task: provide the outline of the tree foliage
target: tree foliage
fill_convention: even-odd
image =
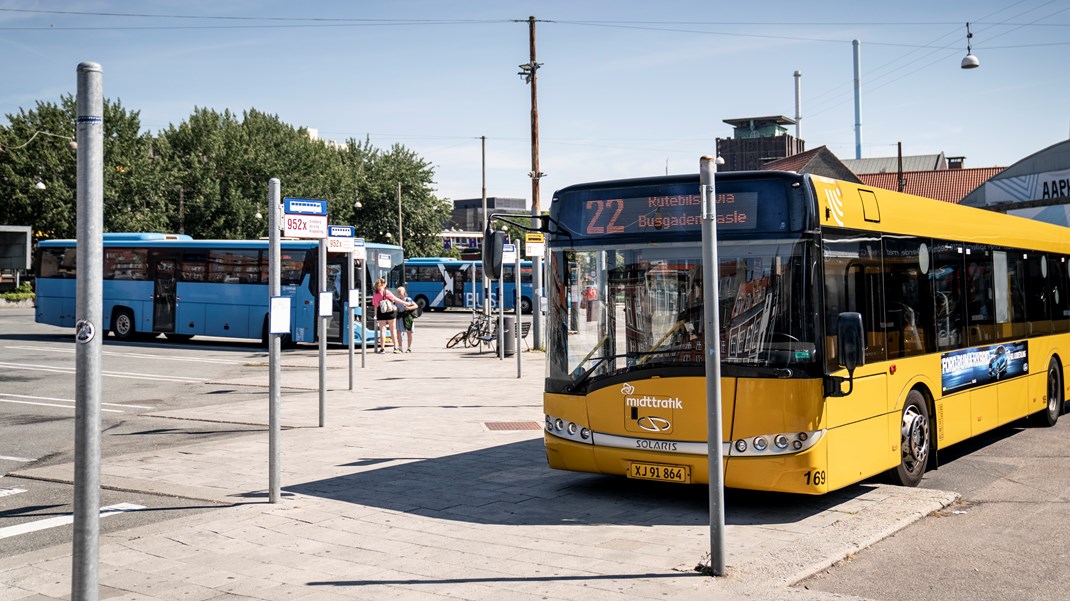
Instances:
[[[307,129],[290,126],[275,116],[251,109],[240,114],[197,107],[187,119],[154,135],[141,132],[139,112],[126,110],[119,101],[104,100],[104,231],[176,231],[198,238],[243,239],[267,236],[267,188],[270,177],[280,178],[283,197],[328,199],[331,224],[355,225],[358,235],[372,242],[398,243],[398,182],[401,187],[401,223],[407,256],[441,255],[439,233],[449,217],[450,205],[433,194],[434,172],[432,166],[410,150],[398,144],[384,152],[367,141],[348,140],[343,146],[312,139]],[[3,208],[3,223],[33,226],[36,238],[74,237],[76,225],[76,152],[67,145],[75,133],[76,99],[65,95],[59,104],[38,102],[35,108],[7,116],[9,125],[0,127],[0,204]]]

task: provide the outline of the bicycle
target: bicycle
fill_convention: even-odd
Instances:
[[[482,343],[481,339],[489,335],[491,326],[491,322],[489,318],[481,312],[475,311],[471,321],[466,329],[454,335],[446,344],[446,348],[453,348],[463,342],[466,348],[478,345]]]

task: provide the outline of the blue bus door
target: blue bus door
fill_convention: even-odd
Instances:
[[[154,280],[153,305],[153,332],[162,333],[175,332],[175,318],[177,298],[176,289],[177,256],[171,253],[154,251],[150,255],[150,269],[149,276]]]

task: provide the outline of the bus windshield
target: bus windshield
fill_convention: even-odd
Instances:
[[[696,242],[671,245],[649,245],[612,248],[557,250],[551,254],[550,280],[552,321],[560,326],[550,329],[551,352],[547,378],[563,389],[575,389],[612,375],[639,370],[689,367],[702,374],[704,337],[701,248]],[[747,368],[757,376],[790,377],[789,368],[807,368],[817,365],[815,331],[805,284],[807,243],[799,240],[722,242],[719,247],[721,359],[724,369]]]

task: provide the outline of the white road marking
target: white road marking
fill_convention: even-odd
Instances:
[[[65,409],[74,410],[76,407],[72,405],[65,405],[50,403],[46,403],[27,401],[23,401],[1,398],[0,399],[0,403],[19,404],[39,406],[63,408]],[[101,409],[102,412],[108,412],[121,413],[124,411],[113,409]]]
[[[35,459],[25,458],[14,456],[8,456],[0,455],[0,460],[27,463],[35,461]]]
[[[169,355],[138,353],[129,353],[110,351],[102,351],[102,355],[137,358],[158,359],[162,359],[169,362],[178,361],[209,363],[217,363],[237,365],[243,365],[249,361],[228,360],[211,358],[185,357]],[[76,349],[49,347],[23,346],[7,346],[3,348],[44,352],[55,352],[72,354],[76,352]]]
[[[11,526],[0,528],[0,539],[6,538],[28,533],[65,525],[73,523],[74,519],[73,514],[68,514],[63,516],[59,516]],[[100,508],[100,518],[125,512],[146,509],[143,506],[125,503]]]
[[[15,488],[0,488],[0,497],[13,496],[11,495],[27,492],[25,489]]]
[[[53,401],[71,403],[75,403],[77,400],[49,397],[44,397],[0,392],[0,397],[11,397],[43,401]],[[126,404],[102,403],[101,405],[128,408],[144,409],[148,410],[155,407]]]
[[[206,378],[193,378],[177,376],[167,376],[151,374],[144,374],[125,372],[121,372],[101,371],[102,376],[133,379],[141,379],[165,382],[175,382],[198,383],[206,381]],[[14,369],[21,369],[33,371],[42,371],[67,374],[76,373],[76,367],[59,367],[43,365],[0,362],[0,367],[4,367]]]

